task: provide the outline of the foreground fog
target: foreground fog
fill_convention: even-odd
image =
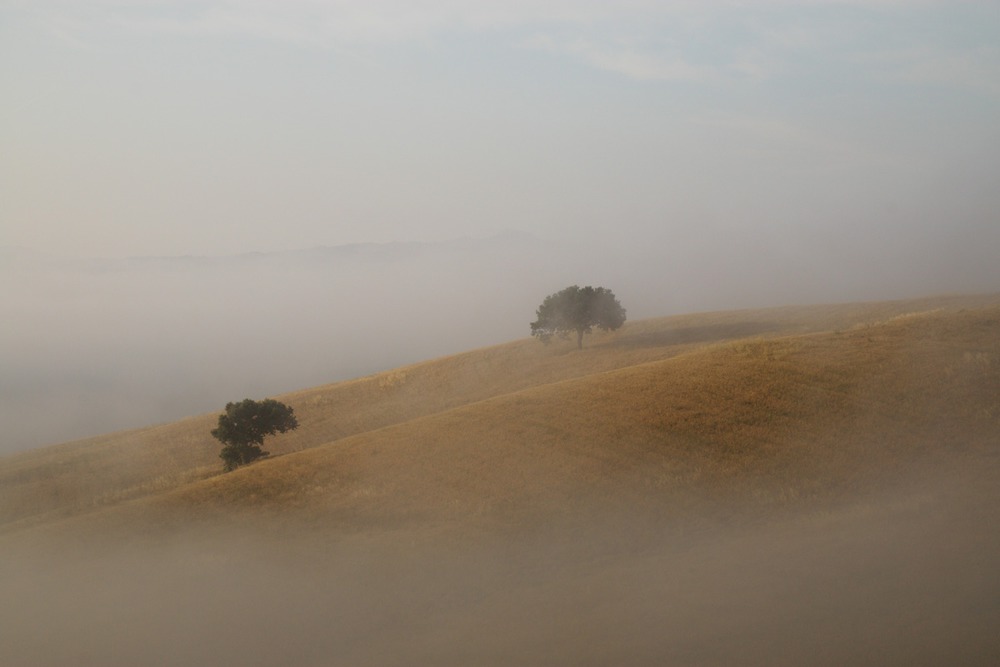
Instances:
[[[1000,652],[996,530],[986,530],[995,511],[983,501],[989,478],[971,470],[955,475],[937,472],[935,478],[855,499],[824,511],[764,520],[735,513],[730,521],[674,524],[662,516],[594,516],[543,522],[518,534],[455,544],[419,530],[336,536],[337,526],[320,522],[301,525],[284,515],[278,525],[258,516],[250,526],[235,520],[166,529],[150,525],[109,543],[71,532],[39,539],[0,540],[5,595],[0,604],[0,639],[8,664],[29,667],[72,665],[240,666],[489,665],[993,665]]]

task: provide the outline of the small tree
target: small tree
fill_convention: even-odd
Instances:
[[[582,349],[583,334],[589,334],[595,326],[603,330],[617,330],[626,321],[626,312],[612,291],[601,287],[596,288],[589,286],[582,288],[574,285],[546,297],[536,312],[537,320],[531,323],[532,334],[547,344],[553,335],[558,335],[562,338],[567,338],[571,332],[576,332],[578,348]]]
[[[266,399],[260,402],[249,399],[236,403],[227,403],[224,414],[219,416],[217,428],[211,431],[211,435],[224,444],[220,454],[226,471],[231,471],[240,466],[248,464],[270,454],[261,449],[265,436],[283,433],[298,428],[298,423],[291,407],[272,399]]]

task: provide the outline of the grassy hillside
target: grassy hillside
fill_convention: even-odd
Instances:
[[[1000,552],[1000,295],[686,315],[634,322],[614,334],[594,337],[586,348],[524,340],[278,397],[294,406],[302,427],[267,443],[272,458],[222,475],[210,415],[0,459],[2,577],[16,583],[0,615],[19,665],[138,664],[155,651],[163,664],[755,664],[995,664],[1000,655],[1000,588],[995,575]],[[54,629],[64,641],[45,642]]]
[[[623,428],[629,438],[645,442],[648,432],[647,414],[657,414],[660,393],[675,422],[656,425],[673,439],[694,438],[713,441],[706,453],[738,436],[724,424],[731,418],[744,419],[747,407],[719,401],[726,397],[753,402],[753,409],[773,421],[756,429],[772,443],[788,438],[782,429],[803,428],[795,419],[821,420],[809,411],[823,412],[831,430],[841,421],[857,417],[844,412],[844,400],[859,401],[870,409],[884,399],[858,381],[837,392],[826,385],[849,380],[834,377],[835,372],[866,376],[876,369],[864,355],[908,363],[886,338],[832,338],[827,352],[804,339],[764,344],[764,340],[870,326],[904,314],[933,311],[942,315],[999,302],[1000,297],[989,295],[881,303],[799,307],[678,316],[628,323],[619,333],[595,337],[581,354],[570,343],[545,346],[526,340],[430,361],[365,378],[306,390],[278,397],[294,407],[303,428],[267,443],[275,456],[309,449],[355,436],[437,414],[439,421],[409,426],[431,432],[463,417],[461,412],[444,415],[451,410],[503,397],[499,403],[479,405],[465,420],[489,425],[493,437],[534,421],[544,425],[538,444],[586,434],[599,440],[602,428]],[[159,493],[219,474],[218,444],[209,434],[217,416],[205,415],[174,423],[88,439],[0,459],[0,531],[114,505],[120,502]],[[572,408],[585,410],[601,428],[580,430],[575,419],[562,419],[569,409],[545,390],[539,395],[517,393],[590,377],[577,391]],[[811,375],[810,365],[853,364],[853,370],[830,371],[830,375]],[[788,407],[768,386],[777,383],[799,403]],[[841,400],[812,407],[803,401],[809,396],[839,396]],[[691,421],[710,417],[721,437],[714,440],[706,431],[708,425]],[[720,343],[747,340],[743,356]],[[668,370],[643,365],[684,357]],[[650,405],[632,405],[634,385],[646,387],[635,399],[651,401]],[[662,371],[665,384],[650,384],[645,378]],[[599,374],[615,370],[625,373],[593,380]],[[794,393],[795,382],[806,390]],[[690,414],[681,419],[684,404]]]
[[[696,511],[701,517],[709,506],[769,511],[873,488],[947,455],[987,458],[998,451],[1000,420],[996,407],[1000,383],[1000,310],[995,308],[957,313],[932,312],[902,316],[849,330],[712,343],[666,358],[525,388],[340,439],[181,488],[158,502],[188,515],[207,507],[227,513],[304,510],[355,530],[388,525],[515,526],[579,512],[582,506],[637,513]]]

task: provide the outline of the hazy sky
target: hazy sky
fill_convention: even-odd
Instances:
[[[1000,168],[1000,2],[930,2],[829,0],[602,2],[579,0],[481,1],[157,0],[0,0],[0,245],[90,256],[221,254],[373,241],[433,241],[520,228],[546,238],[615,239],[706,256],[713,245],[831,265],[850,254],[870,268],[879,261],[918,262],[929,253],[945,253],[937,268],[990,263],[1000,242],[997,183]]]

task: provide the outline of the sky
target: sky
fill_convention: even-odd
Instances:
[[[612,288],[633,320],[689,312],[1000,291],[1000,2],[804,0],[597,1],[581,0],[428,1],[218,0],[0,0],[0,415],[2,452],[182,418],[247,397],[260,398],[528,336],[535,309],[545,296],[573,284]]]
[[[807,0],[597,1],[577,0],[486,1],[158,0],[0,0],[0,244],[74,256],[218,255],[364,242],[436,241],[522,229],[548,239],[576,239],[621,247],[666,247],[679,256],[715,256],[716,244],[824,266],[840,262],[919,261],[930,252],[948,254],[934,267],[945,279],[957,260],[985,263],[984,242],[997,243],[1000,124],[1000,2]]]

